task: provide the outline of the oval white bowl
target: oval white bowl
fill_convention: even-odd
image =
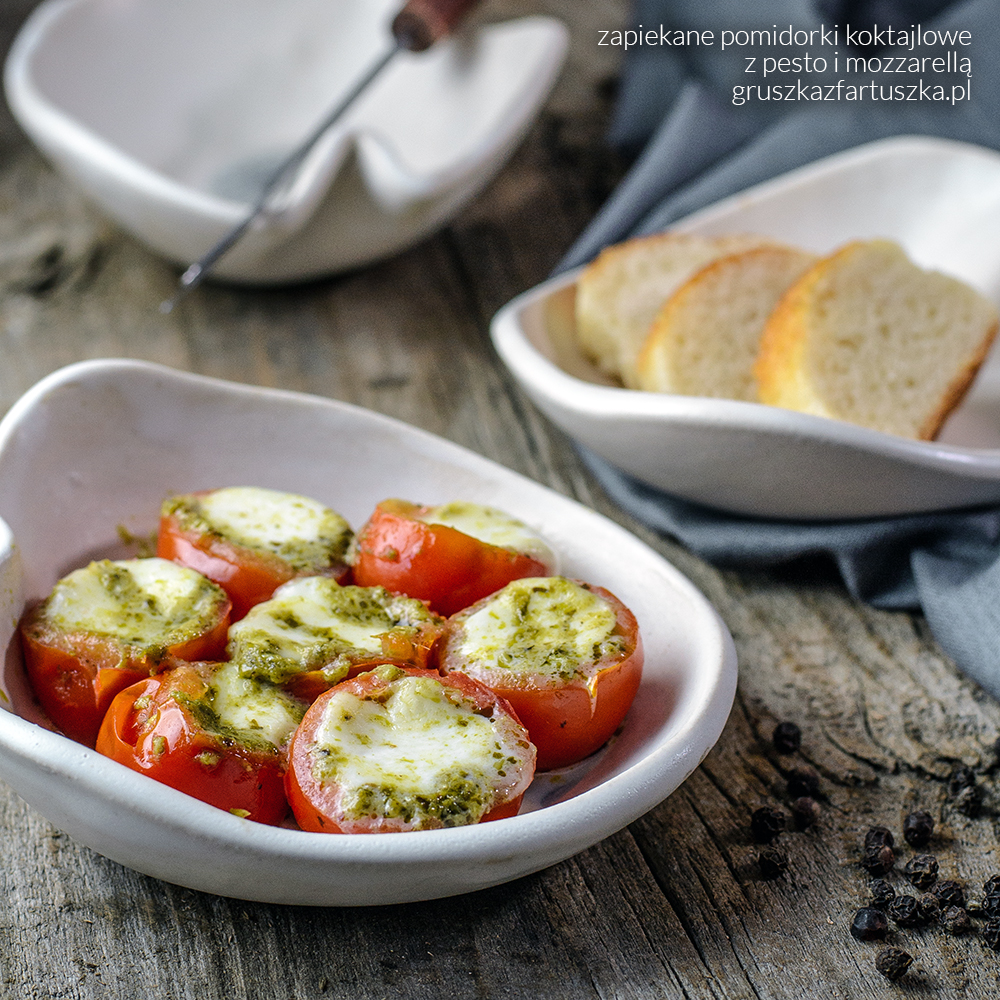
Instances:
[[[46,378],[26,394],[0,423],[0,546],[0,648],[6,650],[3,695],[8,712],[0,712],[0,777],[54,824],[100,853],[139,871],[196,889],[253,900],[313,905],[372,905],[434,898],[499,884],[556,863],[612,834],[660,802],[696,768],[722,731],[735,694],[736,658],[730,635],[709,603],[677,570],[627,531],[583,506],[440,438],[373,413],[329,400],[217,381],[139,362],[110,359],[73,365]],[[635,610],[645,642],[646,663],[640,692],[624,726],[606,748],[572,768],[537,777],[519,816],[479,826],[396,835],[333,836],[265,826],[230,815],[153,781],[43,727],[24,680],[14,626],[26,603],[45,595],[61,575],[95,555],[115,553],[119,526],[139,535],[154,528],[161,500],[170,493],[237,484],[261,485],[315,496],[360,526],[378,501],[397,494],[431,504],[461,498],[502,507],[542,531],[562,557],[562,572],[606,586]]]
[[[764,517],[803,519],[849,518],[914,513],[1000,501],[1000,352],[993,350],[972,388],[935,442],[913,441],[840,422],[751,403],[635,391],[612,386],[578,350],[574,332],[574,292],[578,270],[550,280],[510,302],[493,319],[492,336],[500,356],[534,402],[567,433],[632,476],[675,495],[732,512]],[[903,137],[873,143],[823,160],[733,196],[677,223],[672,229],[699,234],[758,233],[824,254],[853,239],[883,236],[898,240],[919,264],[961,277],[995,301],[1000,300],[1000,245],[993,236],[1000,227],[1000,154],[971,145],[935,139]]]
[[[20,124],[51,161],[116,221],[163,256],[183,264],[199,258],[246,215],[266,175],[310,133],[390,43],[389,24],[400,0],[172,0],[168,3],[120,3],[109,0],[45,0],[28,19],[11,49],[4,72],[7,99]],[[533,17],[487,26],[444,41],[425,54],[397,56],[301,164],[295,183],[263,223],[252,228],[213,271],[218,277],[265,284],[305,279],[368,263],[412,244],[440,225],[486,184],[514,149],[545,99],[565,58],[568,32],[555,18]]]

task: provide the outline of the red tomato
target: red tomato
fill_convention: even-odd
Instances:
[[[453,670],[464,673],[483,683],[511,705],[527,729],[537,749],[537,768],[542,771],[567,766],[582,759],[603,746],[622,722],[638,690],[643,666],[643,649],[635,617],[620,600],[604,588],[582,584],[586,590],[607,602],[614,611],[616,622],[613,635],[620,640],[621,650],[596,660],[580,662],[577,675],[567,679],[489,666],[461,652],[464,622],[501,595],[492,595],[450,619],[439,652],[440,668],[447,677]]]
[[[102,724],[95,744],[98,752],[126,766],[207,803],[263,823],[275,825],[283,820],[288,810],[284,789],[284,754],[246,746],[231,736],[222,737],[203,728],[192,712],[191,705],[207,693],[206,674],[212,665],[180,664],[169,672],[137,682],[116,696]]]
[[[327,575],[342,583],[349,578],[350,568],[342,563],[314,567],[305,572],[299,571],[279,556],[244,547],[221,536],[183,528],[175,514],[164,514],[160,520],[157,548],[157,555],[195,569],[224,589],[233,602],[232,621],[243,618],[252,606],[269,599],[277,588],[297,576],[310,575]],[[191,496],[205,496],[209,491],[201,491]]]
[[[173,660],[219,659],[224,655],[230,618],[230,606],[228,600],[220,609],[218,620],[206,631],[193,639],[167,647],[154,657],[113,638],[85,633],[63,634],[44,620],[40,605],[27,614],[19,627],[26,672],[34,692],[50,720],[66,735],[80,743],[93,747],[102,720],[116,695],[127,687],[165,667]]]
[[[354,581],[361,586],[379,586],[426,601],[435,612],[449,616],[518,578],[540,576],[549,573],[549,567],[533,556],[482,541],[452,527],[420,521],[431,509],[395,498],[380,503],[359,534],[354,568]]]
[[[515,815],[534,772],[534,749],[511,707],[482,685],[458,674],[445,678],[432,671],[405,671],[392,667],[384,667],[338,684],[319,698],[308,711],[290,743],[286,790],[294,816],[303,830],[331,833],[388,833],[489,821]],[[430,691],[465,710],[463,719],[491,719],[493,727],[488,750],[500,745],[507,756],[501,767],[489,753],[490,766],[498,771],[488,787],[473,793],[487,798],[475,807],[483,812],[477,819],[447,788],[398,792],[379,779],[360,787],[361,795],[371,792],[372,798],[352,807],[351,793],[339,780],[339,773],[322,776],[323,760],[359,761],[363,769],[379,758],[380,742],[362,731],[353,758],[349,749],[340,757],[343,747],[352,747],[350,732],[338,749],[325,746],[322,735],[329,712],[341,712],[341,721],[364,714],[365,702],[376,712],[390,712],[393,698],[404,685],[410,690]],[[407,745],[407,730],[397,717],[391,727],[382,727],[391,768],[408,766],[415,775],[457,773],[464,795],[469,795],[469,761],[459,754],[452,755],[446,742],[436,741],[431,758],[421,760],[419,753],[428,754],[425,720],[417,721],[417,746]]]

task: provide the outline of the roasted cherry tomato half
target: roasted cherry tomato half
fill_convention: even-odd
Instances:
[[[628,711],[641,681],[643,652],[636,619],[620,600],[607,590],[559,577],[520,579],[451,618],[440,647],[439,660],[442,673],[461,672],[481,682],[511,704],[538,749],[537,766],[541,770],[567,766],[593,753],[611,737]]]
[[[292,740],[286,784],[289,801],[298,824],[308,831],[335,833],[384,833],[459,826],[515,815],[534,772],[534,748],[509,705],[480,684],[459,675],[443,678],[433,671],[407,671],[387,665],[344,682],[326,692],[311,706]]]
[[[119,763],[210,804],[245,818],[268,824],[279,824],[288,812],[284,783],[287,742],[306,708],[284,693],[243,679],[227,664],[184,664],[133,685],[118,694],[101,725],[95,749]]]
[[[191,569],[160,559],[98,561],[61,579],[47,599],[27,613],[21,623],[20,632],[27,676],[41,705],[53,723],[70,738],[93,747],[102,718],[117,693],[142,678],[165,668],[172,659],[217,659],[223,655],[230,618],[230,603],[224,591]]]
[[[270,600],[254,606],[246,616],[230,628],[227,652],[243,674],[281,685],[299,697],[311,701],[340,681],[384,662],[406,667],[427,668],[434,645],[444,630],[445,620],[431,612],[424,603],[404,595],[395,595],[380,587],[341,586],[327,577],[306,577],[290,581],[277,590]]]
[[[176,496],[163,503],[156,554],[193,568],[221,586],[233,601],[232,621],[240,620],[253,605],[269,599],[277,587],[298,576],[328,575],[343,583],[350,575],[346,557],[354,534],[342,516],[307,497],[255,487],[233,487]]]
[[[354,581],[361,586],[378,586],[429,602],[430,608],[448,617],[517,578],[551,573],[555,559],[545,542],[523,523],[496,509],[459,501],[437,507],[420,506],[403,500],[392,499],[381,502],[358,536],[354,567]]]

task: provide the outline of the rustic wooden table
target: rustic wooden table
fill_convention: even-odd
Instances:
[[[71,361],[102,356],[134,356],[222,378],[317,393],[369,407],[441,434],[588,504],[633,529],[693,579],[719,610],[737,641],[741,680],[733,715],[717,747],[679,792],[628,828],[569,861],[515,883],[463,897],[380,909],[313,909],[262,905],[204,895],[135,874],[73,842],[0,786],[4,947],[0,948],[0,995],[12,997],[302,998],[331,997],[768,998],[997,995],[998,955],[985,947],[980,931],[954,938],[938,928],[891,932],[889,940],[917,956],[904,982],[892,986],[874,970],[875,945],[854,941],[847,928],[867,893],[858,860],[863,831],[876,822],[897,831],[910,808],[927,808],[939,823],[932,845],[944,873],[975,888],[1000,867],[995,789],[1000,706],[958,675],[917,615],[874,612],[851,601],[827,568],[811,565],[774,573],[722,573],[628,519],[601,494],[564,438],[521,396],[494,356],[487,337],[488,319],[509,298],[543,279],[621,175],[622,165],[601,146],[615,64],[596,47],[596,30],[622,23],[625,0],[492,0],[483,13],[494,18],[545,10],[561,16],[573,29],[571,59],[559,88],[519,152],[492,185],[445,230],[408,252],[360,272],[296,288],[260,292],[206,285],[167,318],[157,311],[178,273],[101,218],[45,164],[5,112],[0,120],[0,407],[4,410],[41,376]],[[749,815],[763,803],[788,807],[784,776],[793,763],[809,763],[822,775],[821,816],[817,830],[782,834],[790,871],[773,882],[759,877]],[[986,797],[978,817],[961,813],[948,793],[948,777],[959,763],[973,766]],[[795,758],[778,757],[768,739],[777,720],[799,722],[804,744]],[[0,15],[4,48],[34,1],[5,0]]]

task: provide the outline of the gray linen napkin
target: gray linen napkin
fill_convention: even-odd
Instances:
[[[973,33],[973,99],[960,105],[792,105],[758,108],[734,107],[729,98],[735,71],[709,52],[679,57],[643,49],[626,61],[612,139],[624,145],[649,140],[628,176],[560,264],[562,271],[592,258],[603,246],[631,235],[661,230],[672,221],[729,194],[834,152],[890,135],[921,134],[953,138],[1000,149],[1000,5],[994,0],[718,0],[710,4],[693,0],[637,0],[634,23],[710,28],[750,24],[794,24],[806,28],[834,22],[968,29]],[[581,447],[583,457],[610,496],[633,515],[720,566],[745,568],[772,565],[823,553],[832,558],[852,596],[883,608],[922,608],[937,639],[965,673],[1000,699],[1000,508],[845,521],[779,522],[736,516],[684,501],[636,481]]]

